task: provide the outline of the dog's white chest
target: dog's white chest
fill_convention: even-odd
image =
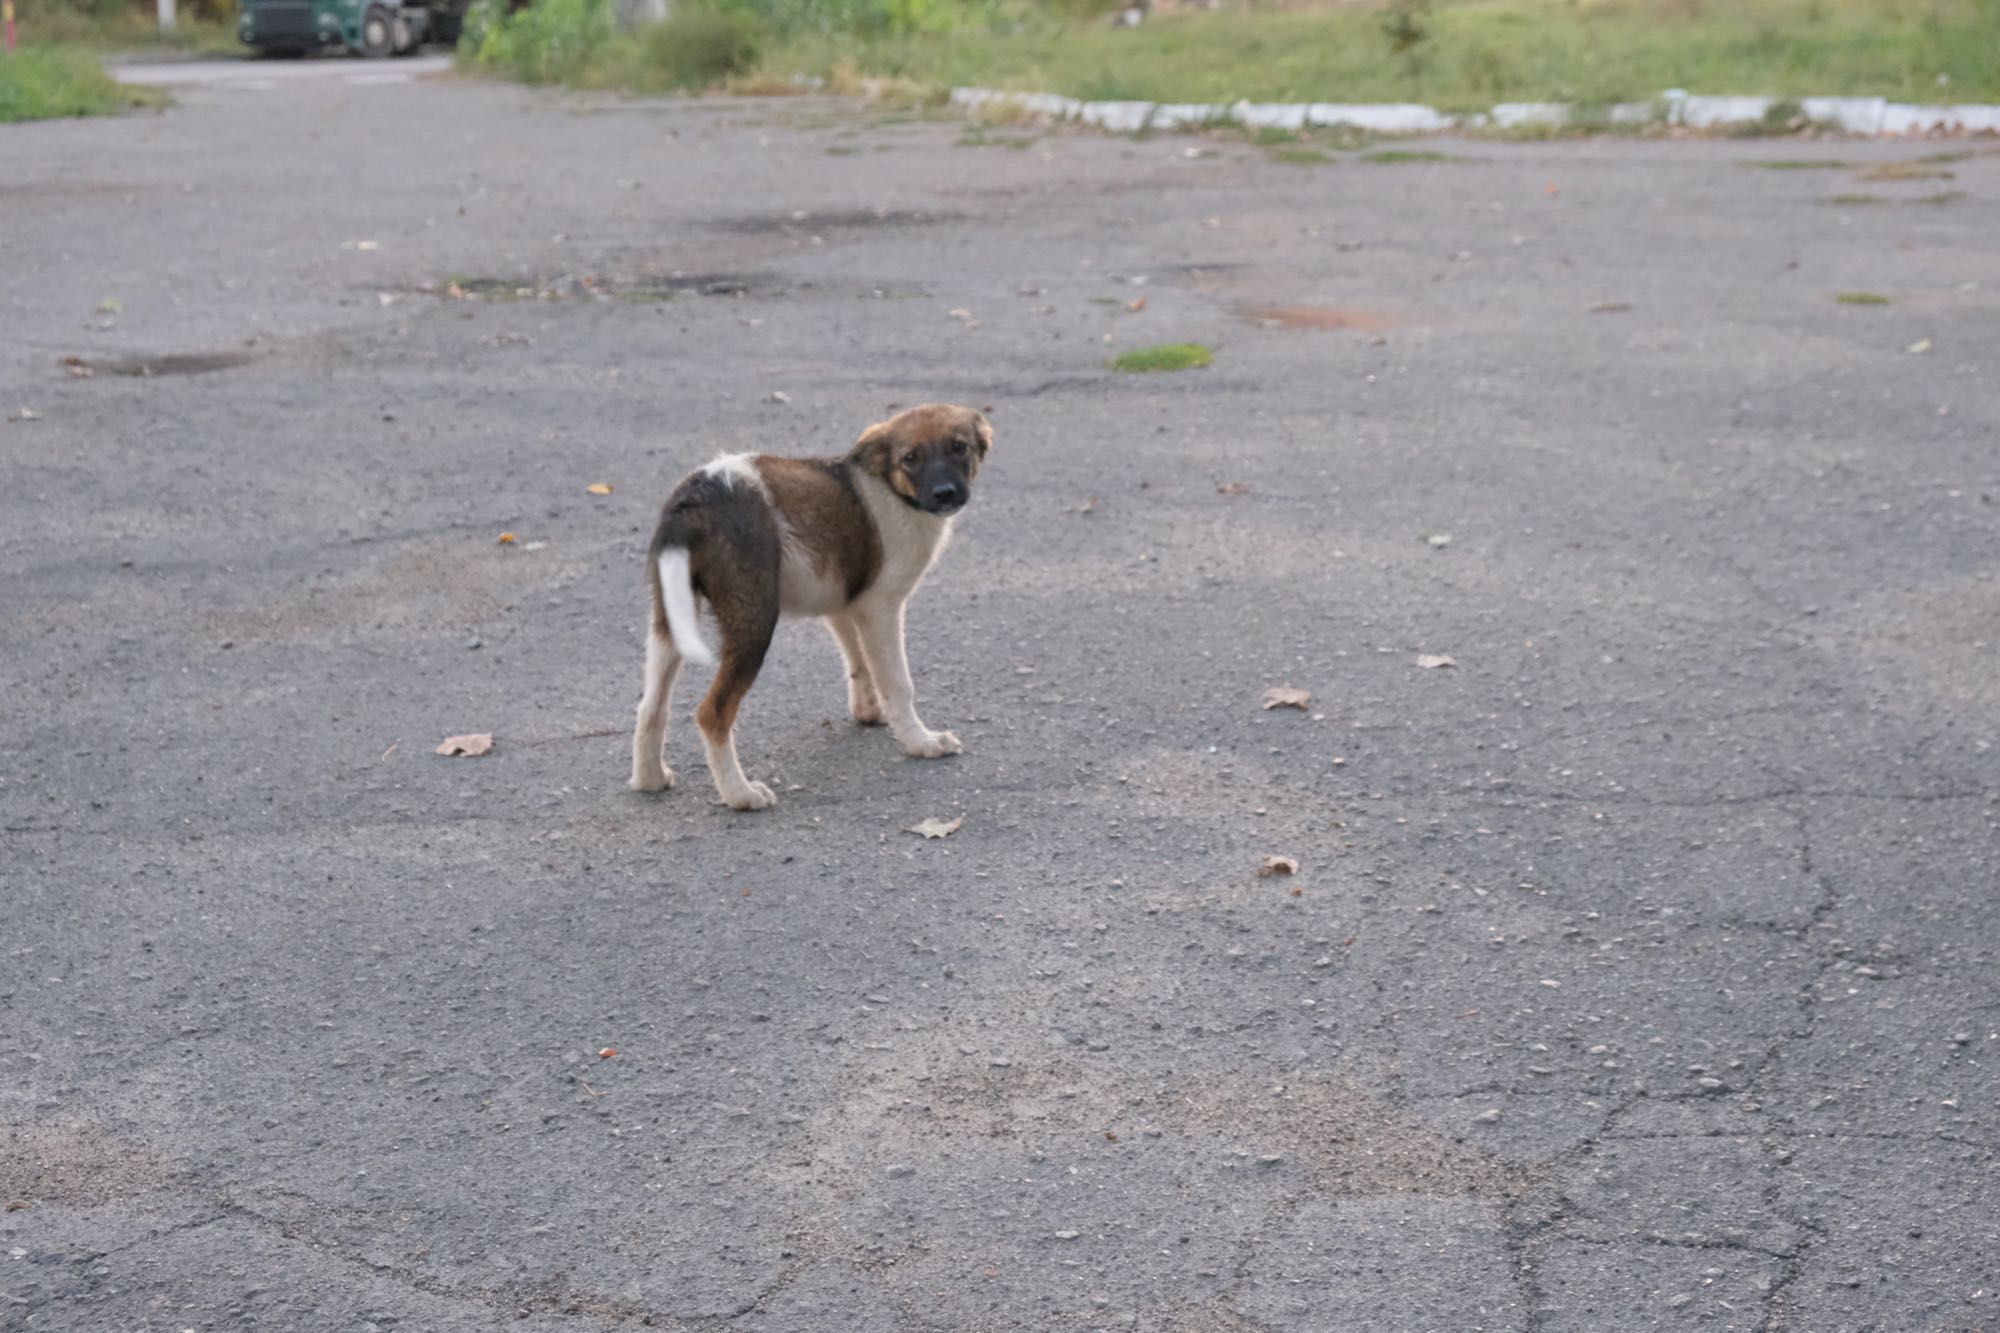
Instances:
[[[869,592],[897,601],[908,596],[938,560],[950,539],[951,519],[923,512],[900,499],[887,486],[872,478],[865,478],[859,490],[881,542],[882,566]]]

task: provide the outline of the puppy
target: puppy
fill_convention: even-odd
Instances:
[[[662,754],[671,692],[683,659],[706,665],[717,660],[700,633],[698,602],[711,606],[722,638],[719,669],[696,715],[715,785],[723,801],[739,811],[769,808],[776,799],[768,785],[745,778],[732,735],[741,701],[756,680],[780,615],[824,617],[846,661],[849,711],[858,723],[887,725],[909,755],[933,759],[962,750],[956,735],[929,730],[917,715],[904,641],[904,606],[947,544],[953,516],[970,500],[970,486],[991,446],[992,428],[980,411],[933,403],[908,410],[866,429],[844,458],[800,459],[760,454],[725,454],[688,476],[668,498],[649,551],[651,614],[643,688],[633,743],[632,789],[653,792],[675,784]]]

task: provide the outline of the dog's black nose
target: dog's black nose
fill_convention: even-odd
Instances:
[[[941,508],[955,507],[963,503],[963,492],[958,484],[948,482],[933,486],[932,497],[934,504]]]

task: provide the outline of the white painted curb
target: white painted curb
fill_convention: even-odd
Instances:
[[[970,87],[951,89],[950,104],[969,111],[998,106],[1051,120],[1073,120],[1122,134],[1228,124],[1290,132],[1312,127],[1346,126],[1386,134],[1423,134],[1459,128],[1585,125],[1602,120],[1621,126],[1661,124],[1706,130],[1759,122],[1780,99],[1751,96],[1705,96],[1670,89],[1654,102],[1617,103],[1595,114],[1578,115],[1578,108],[1563,103],[1502,103],[1485,112],[1458,118],[1421,104],[1236,103],[1232,104],[1158,104],[1140,101],[1087,102],[1045,93],[1020,93]],[[1892,103],[1876,97],[1798,99],[1807,119],[1854,134],[2000,133],[2000,105],[1919,105]]]

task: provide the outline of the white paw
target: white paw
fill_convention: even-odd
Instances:
[[[651,773],[635,772],[628,784],[631,790],[639,792],[652,792],[670,789],[674,786],[677,780],[675,773],[669,768],[661,766]]]
[[[962,752],[962,744],[955,734],[948,732],[925,732],[914,742],[905,744],[906,751],[911,757],[926,758],[937,758]]]
[[[776,804],[776,796],[768,786],[760,782],[748,782],[741,790],[724,794],[723,800],[732,808],[741,811],[752,811],[768,808]]]

